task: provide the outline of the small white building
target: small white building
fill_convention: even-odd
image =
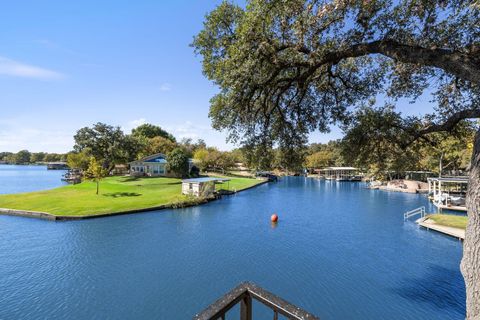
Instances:
[[[220,182],[230,181],[230,179],[224,178],[206,177],[202,177],[204,178],[200,178],[188,179],[182,180],[182,194],[187,195],[192,195],[198,197],[202,196],[207,197],[214,194],[216,190],[215,189],[215,183]]]
[[[165,155],[160,153],[145,157],[139,160],[133,161],[129,163],[130,167],[130,175],[137,176],[168,176],[167,167],[167,161]]]

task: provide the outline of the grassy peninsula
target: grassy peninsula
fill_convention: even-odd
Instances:
[[[140,178],[123,176],[125,177],[110,177],[103,179],[100,185],[100,193],[96,196],[96,183],[86,181],[79,184],[65,186],[49,190],[26,193],[6,195],[0,195],[0,208],[45,212],[55,215],[68,216],[76,216],[95,215],[134,210],[138,210],[165,205],[182,205],[196,200],[181,194],[181,179],[160,177],[154,178]],[[231,177],[230,183],[217,184],[217,190],[223,189],[240,190],[251,187],[263,181],[249,178]]]

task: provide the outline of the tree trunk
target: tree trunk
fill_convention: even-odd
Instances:
[[[443,177],[442,176],[443,166],[443,162],[444,152],[441,152],[441,155],[439,161],[439,178]]]
[[[469,176],[469,180],[466,203],[468,212],[468,222],[466,232],[466,238],[464,242],[463,255],[461,266],[462,273],[466,284],[466,303],[467,315],[466,319],[471,320],[480,319],[480,130],[476,133],[470,171]]]
[[[99,182],[97,179],[96,184],[96,193],[98,196],[99,192]]]

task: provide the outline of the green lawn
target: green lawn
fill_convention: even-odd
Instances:
[[[262,182],[261,180],[254,179],[246,177],[244,178],[235,176],[235,177],[230,176],[226,176],[215,174],[217,175],[212,175],[212,177],[218,177],[231,179],[230,181],[217,184],[216,187],[217,190],[221,190],[221,189],[233,191],[236,190],[238,191],[252,186]]]
[[[445,214],[432,214],[434,215],[429,215],[429,219],[433,220],[436,224],[451,227],[463,229],[465,229],[467,224],[467,218],[466,216],[462,216]]]
[[[95,195],[96,185],[92,182],[85,182],[75,185],[70,185],[50,190],[10,195],[0,195],[0,208],[47,212],[56,215],[76,216],[83,215],[92,215],[131,210],[135,210],[164,205],[177,204],[184,202],[192,201],[191,197],[181,195],[181,180],[172,178],[144,178],[122,177],[108,177],[100,182],[100,195]],[[257,184],[262,181],[245,178],[231,178],[230,185],[230,191],[234,188],[238,191]],[[217,185],[217,189],[227,189],[227,183]]]

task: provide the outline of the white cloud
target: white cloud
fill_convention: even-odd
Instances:
[[[213,130],[210,127],[206,126],[202,126],[193,124],[191,121],[186,121],[185,123],[168,128],[167,127],[167,131],[172,131],[173,135],[181,139],[185,138],[198,139],[203,137],[208,134],[208,132]]]
[[[16,77],[29,78],[45,80],[56,80],[61,79],[65,77],[64,75],[58,72],[51,70],[30,65],[26,64],[10,59],[0,56],[0,75],[4,75]]]
[[[28,126],[23,126],[19,125],[14,122],[9,123],[2,121],[2,126],[0,130],[0,150],[5,151],[18,152],[19,150],[26,149],[35,152],[45,151],[48,152],[57,152],[62,153],[71,150],[73,145],[73,133],[68,131],[33,128]]]
[[[139,126],[147,123],[147,121],[145,118],[141,118],[139,119],[133,120],[129,122],[125,125],[121,127],[122,131],[123,131],[126,133],[130,133],[131,131]]]
[[[168,83],[163,83],[160,87],[160,91],[162,91],[166,92],[167,91],[171,91],[171,85]]]
[[[226,142],[226,132],[220,132],[214,129],[209,125],[198,124],[194,122],[190,121],[186,121],[183,123],[175,126],[165,127],[167,131],[172,133],[176,138],[180,140],[184,138],[190,138],[193,140],[202,139],[210,146],[215,146],[221,150],[230,150],[236,146]]]

